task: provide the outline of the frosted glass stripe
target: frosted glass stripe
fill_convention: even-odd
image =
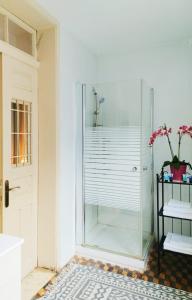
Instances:
[[[134,211],[139,211],[140,207],[140,167],[141,145],[141,131],[139,127],[123,127],[117,128],[95,127],[93,128],[85,128],[84,145],[84,184],[85,202],[88,204],[98,205],[116,208],[126,209]],[[137,167],[137,171],[133,173],[133,168]]]

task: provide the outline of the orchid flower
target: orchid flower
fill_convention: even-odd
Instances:
[[[165,125],[163,126],[162,126],[158,129],[156,131],[152,132],[149,142],[149,146],[152,146],[154,143],[157,137],[161,137],[166,136],[168,140],[168,145],[169,143],[170,151],[173,159],[174,155],[171,143],[169,137],[169,136],[172,132],[172,128],[167,128],[167,126]]]
[[[178,133],[179,137],[178,150],[178,159],[180,159],[180,155],[181,141],[183,136],[186,135],[190,136],[192,139],[192,126],[183,125],[179,127]]]

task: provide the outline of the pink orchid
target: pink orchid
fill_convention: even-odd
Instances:
[[[180,125],[178,132],[179,136],[179,140],[178,153],[178,158],[180,158],[180,153],[181,143],[182,137],[185,135],[189,135],[192,139],[192,126],[182,125],[181,127]]]
[[[189,135],[192,139],[192,126],[182,125],[184,126],[180,126],[178,132],[179,135],[183,136],[185,134]]]
[[[151,147],[154,143],[157,137],[159,137],[166,136],[168,141],[168,142],[172,157],[173,158],[175,157],[173,151],[171,143],[169,136],[172,132],[172,128],[167,128],[167,126],[165,125],[157,129],[156,131],[152,132],[149,142],[149,144]],[[192,126],[191,126],[184,125],[180,126],[177,132],[179,136],[178,151],[178,159],[180,159],[180,153],[181,141],[183,136],[186,135],[190,136],[192,139]]]
[[[163,136],[168,136],[172,131],[172,129],[171,128],[167,129],[166,126],[163,126],[161,127],[155,131],[153,132],[152,133],[149,141],[149,145],[152,146],[156,139],[156,138],[160,136],[160,137]]]

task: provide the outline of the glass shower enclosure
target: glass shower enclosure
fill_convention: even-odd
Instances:
[[[140,259],[144,258],[149,247],[153,232],[153,197],[152,172],[153,166],[152,151],[148,144],[149,137],[152,129],[153,109],[153,90],[142,80],[132,80],[123,82],[77,85],[77,133],[76,182],[76,241],[78,245],[106,251],[120,255],[135,257]]]

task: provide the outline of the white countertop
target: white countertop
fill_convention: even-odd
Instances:
[[[3,256],[9,252],[22,245],[24,241],[22,238],[20,238],[3,234],[0,234],[0,257]]]

